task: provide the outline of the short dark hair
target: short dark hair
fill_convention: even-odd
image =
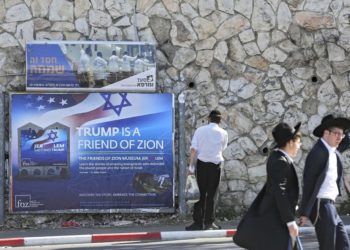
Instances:
[[[210,117],[210,120],[211,122],[219,124],[221,121],[221,117]]]
[[[221,111],[216,110],[212,110],[209,115],[209,117],[210,121],[218,124],[221,122],[221,118],[222,116],[220,112]]]

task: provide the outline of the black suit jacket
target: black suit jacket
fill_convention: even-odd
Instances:
[[[322,141],[318,140],[317,142],[311,150],[306,158],[303,176],[303,189],[302,198],[299,211],[299,215],[306,216],[314,223],[316,218],[317,210],[317,195],[324,180],[328,169],[328,165],[329,153],[326,147]],[[338,175],[337,182],[339,193],[340,195],[340,185],[342,174],[342,165],[339,157],[337,154],[337,165]]]
[[[295,169],[293,165],[283,153],[277,150],[273,150],[270,155],[267,162],[267,180],[265,185],[256,198],[237,228],[237,240],[234,236],[234,241],[239,245],[248,249],[263,249],[276,250],[287,249],[289,237],[288,229],[286,223],[295,220],[295,208],[298,202],[299,188],[298,181]]]

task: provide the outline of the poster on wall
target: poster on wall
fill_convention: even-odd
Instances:
[[[97,93],[10,93],[10,194],[9,210],[13,213],[87,212],[174,212],[174,128],[173,121],[174,98],[172,94],[99,92]]]
[[[74,91],[78,92],[85,91],[108,91],[123,91],[154,92],[156,89],[156,72],[155,45],[149,43],[141,42],[77,41],[34,41],[26,43],[26,89],[29,91]]]

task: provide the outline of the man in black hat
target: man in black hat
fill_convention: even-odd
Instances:
[[[244,217],[239,224],[235,236],[232,238],[237,245],[250,250],[281,250],[290,249],[287,244],[292,244],[292,239],[298,236],[298,227],[295,219],[296,207],[299,195],[299,189],[298,180],[293,161],[293,158],[296,157],[301,145],[301,134],[299,130],[302,123],[298,123],[294,128],[283,122],[273,128],[272,133],[276,146],[271,152],[267,160],[266,167],[267,174],[266,183],[255,199]]]
[[[350,128],[350,121],[349,119],[327,115],[322,120],[321,124],[314,129],[313,134],[320,138],[311,150],[306,158],[303,179],[303,193],[299,212],[300,216],[300,226],[304,225],[309,218],[314,225],[319,244],[321,250],[349,250],[350,246],[349,239],[343,223],[337,212],[334,204],[337,196],[340,195],[340,186],[342,175],[342,164],[338,155],[337,148],[344,137],[344,130]]]
[[[190,159],[190,172],[194,172],[194,167],[196,164],[196,176],[200,193],[200,200],[194,204],[193,218],[194,222],[192,225],[186,227],[186,230],[213,230],[221,228],[214,223],[215,220],[214,199],[220,182],[221,164],[224,160],[222,153],[227,146],[228,140],[228,135],[226,131],[218,126],[221,120],[221,113],[217,110],[212,110],[209,115],[209,124],[201,127],[196,130],[192,139]],[[197,162],[194,161],[197,157]]]

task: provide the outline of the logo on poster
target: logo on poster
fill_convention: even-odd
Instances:
[[[30,203],[31,197],[30,195],[15,195],[15,207],[18,208],[28,208],[30,207]]]
[[[154,83],[154,79],[153,75],[148,75],[145,77],[141,78],[137,78],[138,83],[137,84],[138,87],[152,87]]]

